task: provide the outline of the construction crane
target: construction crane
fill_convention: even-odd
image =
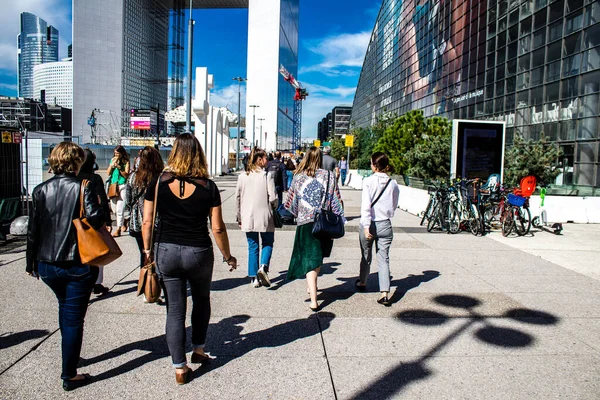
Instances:
[[[307,91],[287,70],[283,65],[280,65],[279,71],[286,81],[295,89],[294,100],[293,129],[292,144],[293,150],[299,150],[301,146],[301,131],[302,109],[302,101],[305,100],[308,95]]]

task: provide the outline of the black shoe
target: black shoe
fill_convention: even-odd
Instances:
[[[357,279],[355,282],[356,291],[357,290],[361,292],[365,292],[366,290],[366,285],[361,285],[361,283],[360,279]]]
[[[93,293],[97,295],[102,295],[108,293],[110,289],[100,284],[95,284],[94,286]]]
[[[388,297],[389,296],[384,296],[377,300],[378,303],[383,305],[386,306],[391,306],[391,303]]]
[[[70,391],[86,385],[90,383],[92,379],[90,375],[88,374],[81,374],[83,377],[83,379],[75,380],[63,380],[63,389],[66,391]]]

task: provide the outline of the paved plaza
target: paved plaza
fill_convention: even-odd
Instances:
[[[247,249],[245,236],[235,225],[234,176],[218,179],[232,251],[241,264],[233,273],[221,261],[215,264],[212,289],[212,315],[206,348],[216,358],[210,366],[194,367],[191,383],[177,387],[165,339],[165,306],[144,303],[136,295],[139,255],[134,239],[126,235],[117,239],[125,254],[105,270],[105,284],[112,289],[108,295],[92,298],[86,320],[80,371],[94,375],[94,383],[69,393],[63,391],[59,377],[61,364],[56,297],[42,282],[26,276],[24,241],[15,239],[0,248],[0,399],[193,399],[425,399],[600,399],[600,249],[600,226],[566,224],[562,237],[536,231],[533,236],[503,238],[498,231],[482,238],[468,234],[427,233],[415,216],[399,211],[393,221],[395,236],[391,251],[392,307],[378,305],[376,265],[372,270],[367,293],[357,293],[354,288],[360,261],[358,234],[360,191],[343,188],[342,194],[349,223],[345,238],[335,241],[332,257],[327,259],[318,282],[321,312],[310,312],[305,280],[285,281],[285,274],[293,245],[294,227],[277,230],[271,268],[272,288],[252,288],[246,275]]]

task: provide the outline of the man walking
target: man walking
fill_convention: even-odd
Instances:
[[[283,192],[287,190],[286,183],[286,179],[283,178],[286,176],[286,169],[284,164],[281,159],[281,151],[276,151],[274,155],[274,159],[268,163],[267,172],[273,174],[275,183],[275,187],[278,198],[278,206],[282,205]]]
[[[322,168],[329,171],[335,172],[336,176],[336,180],[339,179],[340,173],[340,171],[338,167],[338,164],[336,159],[330,155],[331,151],[331,147],[326,145],[323,149],[323,151]]]
[[[343,155],[338,163],[338,167],[340,172],[342,187],[345,183],[348,170],[348,163],[344,156]]]

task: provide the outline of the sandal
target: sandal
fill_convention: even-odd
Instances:
[[[391,303],[387,295],[384,296],[377,300],[377,303],[381,304],[387,307],[391,306]]]

